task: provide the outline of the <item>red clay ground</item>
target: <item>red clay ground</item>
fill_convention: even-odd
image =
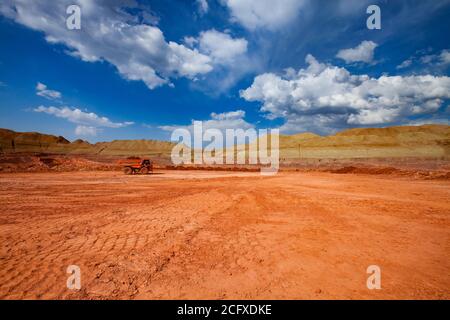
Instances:
[[[0,228],[0,299],[170,299],[174,298],[227,299],[411,299],[450,299],[450,182],[446,180],[418,180],[408,177],[321,173],[282,173],[273,177],[262,177],[257,173],[238,173],[190,171],[163,171],[159,174],[146,176],[125,176],[118,172],[34,173],[0,174],[0,197],[1,205]],[[366,267],[374,264],[380,266],[382,274],[382,290],[368,290],[366,286]],[[74,291],[66,289],[66,267],[71,264],[80,265],[82,290]]]

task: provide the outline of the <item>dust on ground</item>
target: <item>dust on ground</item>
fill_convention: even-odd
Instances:
[[[446,180],[419,180],[408,176],[345,174],[321,172],[282,172],[272,177],[264,177],[252,172],[178,171],[157,170],[155,175],[126,176],[114,171],[19,173],[0,174],[0,199],[2,206],[0,221],[0,298],[5,299],[392,299],[450,299],[450,275],[450,182]],[[368,290],[366,268],[371,265],[379,265],[382,273],[382,290]],[[66,288],[67,275],[66,270],[69,265],[78,265],[81,269],[81,291],[73,291]]]

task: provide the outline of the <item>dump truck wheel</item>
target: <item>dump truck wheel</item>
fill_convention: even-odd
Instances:
[[[123,170],[124,174],[129,175],[131,175],[133,172],[132,168],[128,167],[125,167]]]
[[[149,169],[146,167],[144,167],[140,169],[140,173],[143,174],[148,174],[149,173]]]

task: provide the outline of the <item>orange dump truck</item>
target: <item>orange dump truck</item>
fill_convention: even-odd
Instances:
[[[148,159],[134,158],[128,158],[130,159],[121,160],[120,159],[119,164],[123,166],[123,172],[128,175],[133,174],[148,174],[153,172],[153,165],[152,161]]]

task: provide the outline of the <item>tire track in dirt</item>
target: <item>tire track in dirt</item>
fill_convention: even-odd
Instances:
[[[450,264],[442,244],[450,241],[448,209],[449,186],[447,182],[424,182],[419,185],[410,185],[408,181],[396,180],[395,187],[376,187],[384,179],[324,174],[281,174],[272,178],[250,177],[164,180],[108,178],[111,173],[96,174],[93,181],[86,181],[87,174],[44,175],[21,175],[16,184],[10,175],[8,187],[0,196],[0,201],[6,199],[0,223],[0,298],[117,299],[138,298],[270,298],[373,297],[362,287],[356,287],[357,283],[365,283],[365,263],[372,259],[381,262],[389,270],[402,270],[398,274],[388,275],[385,280],[405,291],[385,290],[383,297],[444,296],[450,280],[441,274]],[[65,289],[68,264],[80,265],[82,272],[82,291],[76,292]],[[414,276],[414,287],[408,289],[406,273]],[[12,199],[28,192],[34,196],[17,202]],[[428,272],[414,272],[413,263]],[[407,195],[412,203],[407,206],[401,205]],[[399,224],[393,234],[386,231]],[[30,179],[30,184],[20,183],[24,179]],[[395,197],[394,188],[401,196]]]
[[[96,231],[96,235],[81,237],[79,228],[73,228],[74,225],[84,225],[82,220],[72,217],[70,213],[68,217],[60,216],[58,220],[65,221],[65,225],[71,228],[66,228],[65,237],[70,236],[64,242],[61,238],[54,238],[50,241],[45,240],[40,230],[45,230],[43,224],[38,223],[30,230],[33,234],[30,238],[36,241],[34,247],[39,248],[41,242],[46,242],[45,250],[37,249],[32,256],[29,250],[20,255],[9,259],[9,263],[17,271],[11,276],[11,269],[7,270],[6,274],[0,274],[4,281],[1,288],[8,296],[12,295],[11,288],[19,292],[21,288],[30,287],[30,282],[34,282],[33,288],[37,290],[42,286],[47,289],[41,291],[40,296],[46,296],[52,289],[49,285],[50,281],[45,281],[49,275],[60,272],[59,268],[50,267],[54,265],[61,265],[61,262],[69,261],[70,257],[82,256],[84,252],[94,252],[99,255],[100,260],[112,256],[119,255],[125,251],[136,251],[146,247],[150,244],[154,245],[161,238],[171,237],[183,227],[172,227],[176,221],[162,212],[173,208],[177,211],[182,212],[184,208],[176,208],[182,203],[193,201],[187,196],[171,200],[165,200],[166,206],[159,205],[159,209],[145,208],[152,214],[129,214],[108,218],[107,212],[88,218],[93,221],[100,220],[111,220],[101,226],[92,226]],[[40,269],[47,270],[39,281],[35,281],[39,276],[37,269],[25,270],[23,264],[25,259],[26,265],[33,266],[39,265]],[[164,269],[165,264],[160,262],[168,259],[157,261],[155,269],[159,272]],[[109,230],[115,230],[116,234],[112,236]],[[26,296],[27,291],[23,290],[24,294],[22,298]],[[24,231],[20,230],[14,230],[19,233]],[[126,224],[120,220],[127,220]],[[107,228],[108,232],[102,233]],[[65,234],[62,229],[60,234]],[[160,215],[166,215],[162,219]]]

